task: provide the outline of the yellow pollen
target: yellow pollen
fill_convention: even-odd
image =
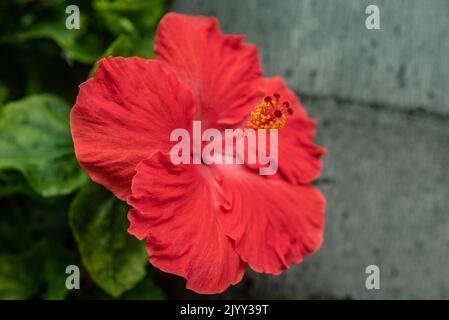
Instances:
[[[280,129],[285,126],[287,117],[293,114],[293,110],[290,108],[289,103],[285,101],[280,105],[280,94],[273,94],[273,98],[270,96],[265,97],[265,99],[260,102],[250,114],[250,118],[247,122],[244,130],[251,129]]]

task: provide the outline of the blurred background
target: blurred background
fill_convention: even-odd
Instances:
[[[213,298],[366,299],[449,298],[449,59],[449,2],[442,0],[427,2],[416,0],[373,1],[359,0],[330,1],[322,0],[229,0],[225,1],[99,0],[86,1],[44,0],[7,0],[0,3],[0,220],[0,299],[121,299],[207,298],[186,291],[184,280],[160,272],[148,265],[144,245],[127,234],[126,206],[102,188],[90,182],[78,166],[73,151],[68,115],[78,92],[77,86],[91,75],[96,61],[105,56],[139,56],[151,58],[154,33],[158,20],[168,11],[219,17],[224,33],[247,34],[247,41],[257,45],[266,75],[282,75],[300,97],[308,113],[318,121],[317,143],[328,149],[322,176],[316,183],[328,199],[324,244],[318,253],[279,276],[267,276],[248,271],[242,283]],[[65,267],[73,264],[81,268],[81,289],[67,291]],[[365,8],[373,3],[380,8],[380,30],[367,30]],[[365,286],[367,265],[377,265],[380,270],[380,290],[368,290]],[[65,29],[66,9],[71,4],[80,8],[80,30]]]

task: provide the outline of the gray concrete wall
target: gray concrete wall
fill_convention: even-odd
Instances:
[[[266,75],[283,75],[291,87],[300,95],[309,114],[319,120],[317,142],[329,149],[322,177],[318,183],[328,199],[327,219],[324,244],[320,252],[277,277],[249,273],[242,284],[229,290],[223,297],[268,298],[349,298],[358,299],[449,298],[449,2],[445,0],[423,1],[419,0],[370,1],[360,0],[331,1],[323,0],[262,0],[192,1],[180,0],[173,3],[173,10],[186,13],[218,16],[226,33],[247,33],[248,41],[258,45]],[[365,9],[368,4],[378,4],[381,15],[381,31],[365,29]],[[381,271],[381,290],[365,289],[365,266],[377,264]]]

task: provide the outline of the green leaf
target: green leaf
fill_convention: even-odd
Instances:
[[[125,57],[138,56],[149,59],[154,57],[153,44],[154,40],[154,36],[147,36],[141,37],[136,35],[132,35],[122,34],[114,41],[102,55],[102,57],[113,56],[120,56]]]
[[[65,270],[68,265],[75,264],[80,265],[79,261],[71,254],[74,250],[64,245],[73,245],[70,227],[68,223],[68,210],[70,197],[40,198],[42,197],[26,198],[21,195],[0,200],[1,213],[0,218],[0,248],[1,264],[17,269],[17,274],[10,275],[7,270],[0,267],[0,277],[0,292],[19,292],[20,294],[7,293],[12,298],[19,298],[36,297],[50,299],[64,299],[70,291],[65,286],[66,277]],[[22,294],[21,288],[30,293]]]
[[[118,297],[124,292],[134,287],[145,275],[145,267],[148,263],[144,243],[139,241],[127,233],[128,222],[126,216],[129,207],[123,202],[114,197],[110,192],[95,184],[89,182],[80,192],[73,201],[70,211],[70,221],[82,260],[94,281],[104,290],[114,297]]]
[[[2,104],[7,100],[8,96],[8,89],[1,81],[0,84],[0,104]]]
[[[73,191],[85,183],[87,177],[80,168],[74,156],[73,147],[69,126],[69,116],[70,108],[64,101],[55,96],[42,94],[30,96],[21,100],[9,103],[0,109],[0,170],[13,169],[21,172],[34,190],[44,197],[67,194]]]
[[[38,3],[9,4],[0,10],[0,18],[3,22],[4,28],[10,31],[0,36],[0,44],[13,45],[20,45],[29,44],[31,50],[35,50],[34,43],[30,45],[30,40],[39,40],[50,39],[63,49],[63,54],[70,63],[74,60],[86,64],[91,64],[98,60],[112,40],[123,35],[131,35],[135,37],[152,38],[158,22],[165,10],[165,2],[161,0],[94,0],[90,2],[82,2],[78,3],[80,10],[80,29],[67,29],[65,23],[68,16],[65,12],[65,8],[72,3],[68,1],[47,1]]]
[[[66,280],[68,276],[65,272],[68,265],[77,265],[76,260],[69,256],[69,252],[67,249],[58,243],[52,243],[46,243],[46,256],[39,253],[39,262],[43,263],[42,268],[41,275],[46,286],[46,289],[43,295],[43,298],[51,300],[60,300],[65,299],[67,295],[72,291],[66,288]]]
[[[164,11],[164,2],[160,0],[93,0],[93,8],[103,23],[109,31],[117,35],[124,33],[135,33],[144,34],[154,29],[159,19],[162,15]]]
[[[128,291],[122,294],[119,298],[121,300],[162,300],[166,299],[165,293],[163,291],[154,281],[151,274],[151,268],[150,270],[142,281],[139,282],[135,287]],[[88,290],[84,292],[82,298],[92,300],[106,300],[111,299],[111,296],[97,286],[91,286]]]
[[[121,297],[121,299],[130,300],[162,300],[166,298],[164,292],[157,285],[154,281],[149,273],[144,279],[131,290],[125,293]]]
[[[3,198],[11,196],[15,194],[23,194],[28,195],[31,197],[36,197],[37,195],[34,190],[30,188],[25,178],[19,172],[15,171],[4,171],[0,173],[0,198]]]
[[[86,19],[80,19],[80,26],[84,26],[78,30],[76,29],[67,29],[65,26],[65,16],[62,16],[53,21],[40,23],[30,29],[20,32],[15,35],[15,41],[23,42],[35,39],[47,38],[52,40],[62,48],[68,52],[73,59],[86,63],[93,63],[101,52],[101,49],[93,36],[85,35],[84,33],[87,23]]]
[[[88,32],[88,27],[89,23],[88,18],[84,13],[84,6],[80,10],[80,29],[68,29],[66,26],[66,20],[69,15],[65,13],[66,7],[71,3],[64,1],[54,1],[42,4],[33,10],[28,9],[28,14],[21,15],[19,24],[15,25],[12,33],[6,33],[0,37],[0,43],[11,44],[23,43],[31,40],[40,39],[49,39],[53,41],[67,53],[72,58],[78,61],[89,64],[95,62],[103,50],[101,38],[92,32]],[[23,3],[20,7],[12,7],[8,10],[26,10]]]
[[[113,42],[111,44],[106,51],[102,54],[101,58],[112,56],[117,56],[126,57],[137,56],[149,59],[154,57],[153,44],[154,40],[153,36],[147,36],[141,37],[134,34],[122,34]],[[97,64],[95,64],[90,71],[89,76],[93,76],[94,72],[97,67]]]
[[[37,295],[39,288],[46,288],[43,297],[49,299],[64,299],[69,292],[65,285],[66,276],[65,271],[66,266],[74,263],[74,259],[69,257],[67,249],[56,241],[45,238],[18,255],[13,255],[4,253],[0,255],[0,299],[26,299]]]
[[[4,300],[27,299],[35,294],[38,286],[38,282],[34,273],[30,272],[23,261],[20,257],[8,254],[0,254],[0,300]]]
[[[74,259],[70,257],[69,252],[64,246],[55,239],[44,238],[20,255],[22,261],[29,274],[32,274],[34,281],[37,282],[38,286],[45,288],[45,292],[43,292],[41,297],[47,299],[64,299],[70,291],[66,287],[65,282],[68,275],[64,272],[68,265],[76,264]]]

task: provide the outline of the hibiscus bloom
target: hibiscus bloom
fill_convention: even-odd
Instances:
[[[80,91],[71,113],[71,129],[78,161],[94,181],[106,187],[118,197],[132,206],[127,216],[130,222],[129,233],[146,242],[150,263],[160,269],[186,278],[188,288],[199,293],[218,293],[241,280],[247,265],[257,272],[278,274],[317,250],[322,242],[325,199],[310,183],[318,177],[322,166],[320,158],[325,150],[313,143],[316,122],[309,118],[297,98],[280,77],[263,78],[256,46],[243,43],[243,35],[222,35],[216,18],[196,17],[169,13],[159,23],[155,44],[156,59],[109,57],[101,60],[93,78],[80,85]],[[169,136],[174,129],[181,128],[191,131],[193,120],[201,120],[203,129],[242,128],[256,124],[250,112],[272,98],[264,99],[265,95],[284,101],[288,116],[275,115],[285,120],[279,132],[279,170],[274,176],[262,176],[250,165],[236,165],[172,164],[168,153],[175,142],[170,141]]]

